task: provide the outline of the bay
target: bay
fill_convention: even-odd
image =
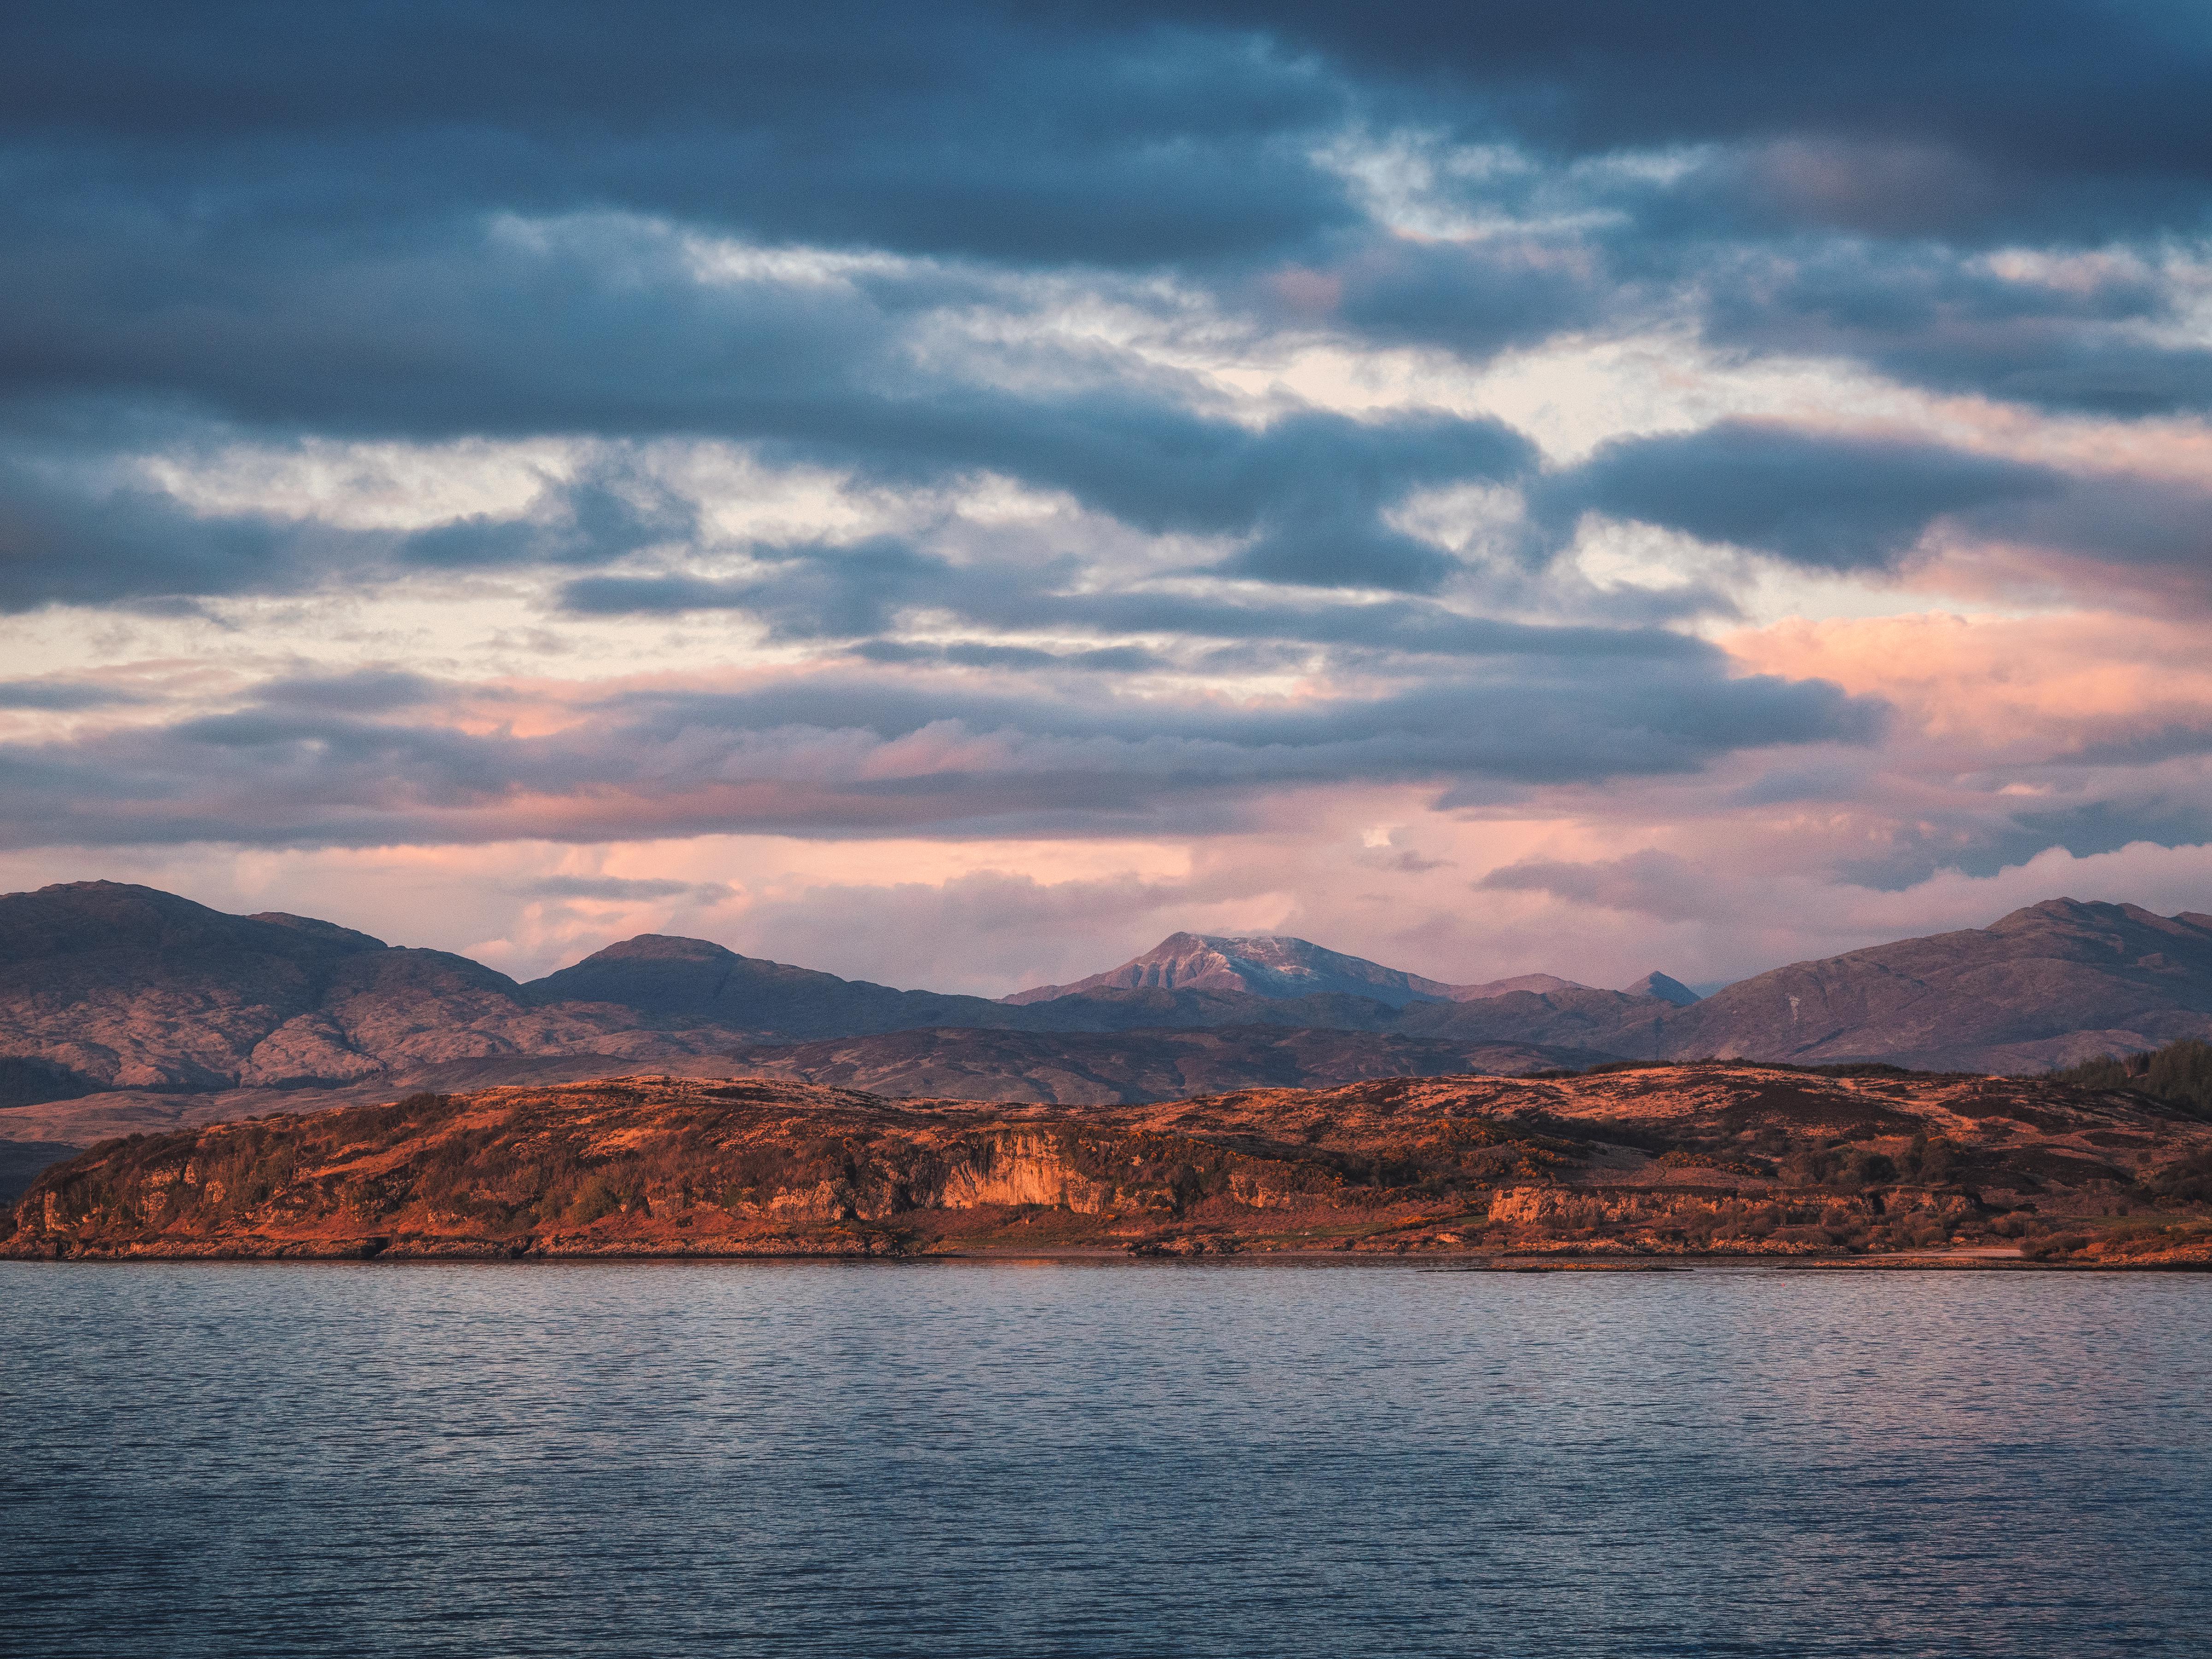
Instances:
[[[6,1264],[0,1374],[0,1646],[40,1655],[2201,1655],[2212,1615],[2212,1279],[2166,1276],[1820,1273],[1729,1267],[1662,1273],[1499,1275],[1379,1266],[731,1263],[485,1265]]]

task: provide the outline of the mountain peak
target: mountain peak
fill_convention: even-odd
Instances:
[[[1202,991],[1285,1000],[1326,994],[1353,995],[1400,1007],[1413,1002],[1469,1000],[1524,989],[1540,993],[1573,988],[1573,982],[1543,974],[1480,985],[1454,985],[1327,949],[1301,938],[1277,935],[1204,935],[1179,931],[1121,966],[1069,984],[1041,986],[1013,994],[1002,1000],[1018,1006],[1100,991],[1150,989]]]
[[[356,951],[391,949],[386,941],[332,922],[283,912],[271,912],[250,914],[245,920],[286,928],[310,938]]]
[[[382,941],[332,923],[279,913],[240,915],[216,910],[183,896],[137,884],[91,880],[51,884],[35,890],[0,895],[0,957],[10,960],[119,950],[263,952],[289,958],[323,958],[387,949]]]
[[[741,959],[738,954],[714,942],[686,937],[645,933],[605,945],[577,963],[649,960],[690,962],[726,962]]]
[[[1680,981],[1663,973],[1653,970],[1632,984],[1622,988],[1626,994],[1654,997],[1679,1007],[1690,1006],[1700,1000],[1699,997]]]
[[[1450,986],[1451,1000],[1464,1002],[1482,1000],[1522,992],[1541,995],[1561,991],[1589,989],[1579,982],[1539,971],[1481,983]]]

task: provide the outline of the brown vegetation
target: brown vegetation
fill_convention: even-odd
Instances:
[[[2203,1181],[2212,1161],[2212,1126],[2141,1097],[2055,1084],[1852,1068],[1850,1076],[1716,1062],[1560,1079],[1396,1079],[1323,1091],[1255,1090],[1157,1105],[1079,1109],[942,1101],[897,1103],[850,1091],[778,1081],[634,1079],[443,1095],[114,1139],[40,1176],[8,1225],[7,1254],[44,1256],[853,1254],[1073,1249],[1185,1255],[1279,1249],[1829,1255],[2021,1243],[2036,1258],[2126,1261],[2212,1260]]]

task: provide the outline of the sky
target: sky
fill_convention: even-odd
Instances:
[[[678,933],[858,978],[992,994],[1100,970],[1172,932],[1288,933],[1453,982],[1540,970],[1615,986],[1656,969],[1706,985],[1887,939],[1975,925],[2054,896],[2212,910],[2212,11],[2186,3],[1544,3],[872,5],[235,4],[53,6],[15,23],[0,94],[0,889],[94,878],[145,882],[231,910],[291,909],[535,976],[638,932]]]

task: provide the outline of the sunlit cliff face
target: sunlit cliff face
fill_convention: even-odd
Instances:
[[[1656,32],[1647,9],[1582,1],[1518,15],[1231,6],[1013,21],[992,9],[832,9],[775,26],[672,5],[618,31],[518,9],[286,22],[222,7],[44,23],[3,76],[0,380],[0,886],[107,874],[237,908],[293,908],[534,974],[636,931],[683,932],[853,975],[991,993],[1086,975],[1170,932],[1295,933],[1456,983],[1538,969],[1616,985],[1656,966],[1693,982],[1995,915],[2051,894],[2208,908],[2212,291],[2198,100],[2212,40],[2188,10],[2033,6],[1992,40],[1962,7],[1802,18],[1724,6]]]

